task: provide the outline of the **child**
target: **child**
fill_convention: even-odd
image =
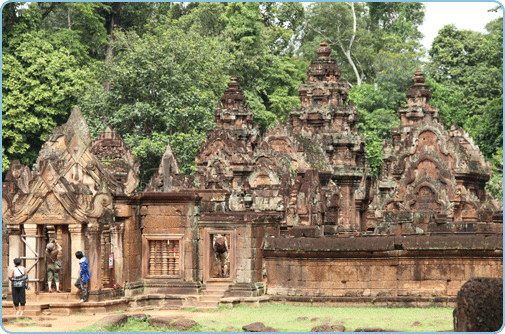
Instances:
[[[87,301],[88,293],[88,282],[90,278],[90,274],[88,265],[88,261],[81,251],[77,251],[75,254],[76,257],[79,261],[80,268],[79,277],[75,284],[75,286],[81,290],[82,292],[82,299],[78,302],[82,303]]]

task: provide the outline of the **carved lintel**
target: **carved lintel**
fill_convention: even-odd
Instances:
[[[68,227],[69,232],[72,234],[74,234],[83,233],[84,229],[84,225],[82,224],[69,224]]]
[[[7,224],[5,228],[7,233],[7,234],[12,235],[20,235],[21,233],[21,225],[19,224]]]

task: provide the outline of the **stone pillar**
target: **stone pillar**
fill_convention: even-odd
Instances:
[[[25,264],[26,271],[31,270],[28,272],[29,282],[38,281],[38,270],[41,265],[37,265],[38,258],[39,254],[39,250],[40,246],[38,241],[41,238],[37,238],[38,232],[37,224],[24,224],[25,242],[25,255],[26,259]],[[26,294],[34,294],[36,289],[26,290]],[[32,282],[31,284],[32,288],[34,286]]]
[[[4,264],[2,273],[3,280],[7,280],[9,270],[14,266],[13,260],[16,258],[21,258],[24,254],[24,245],[20,237],[21,233],[21,229],[19,224],[13,224],[11,225],[7,225],[7,231],[9,240],[8,259],[7,264]]]
[[[353,231],[355,227],[354,211],[355,207],[353,192],[351,188],[351,184],[347,182],[342,182],[342,198],[341,203],[342,201],[341,209],[343,212],[343,227],[344,231]]]
[[[75,281],[79,278],[80,267],[78,262],[74,255],[78,251],[84,251],[85,247],[85,237],[83,233],[84,229],[82,224],[77,223],[75,224],[69,224],[68,228],[70,233],[71,243],[71,253],[70,255],[72,259],[71,262],[71,292],[76,293],[80,291],[74,285]]]
[[[93,222],[88,224],[89,242],[89,249],[88,254],[85,254],[89,262],[90,277],[90,281],[88,284],[89,291],[98,290],[101,288],[101,256],[102,252],[101,245],[101,234],[102,230],[100,224],[99,225],[96,220]]]
[[[124,286],[124,278],[123,274],[124,268],[124,261],[123,263],[124,255],[124,240],[123,242],[125,226],[124,227],[124,222],[112,224],[111,229],[111,246],[113,253],[114,258],[113,269],[113,276],[115,283]]]

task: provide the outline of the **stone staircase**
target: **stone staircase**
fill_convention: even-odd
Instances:
[[[221,299],[224,297],[225,293],[229,288],[232,282],[208,281],[207,281],[204,289],[201,296],[200,296],[198,304],[197,309],[202,310],[206,310],[213,309],[218,307]]]
[[[39,303],[33,304],[27,303],[25,306],[24,314],[22,315],[27,316],[38,316],[42,314],[43,312],[49,308],[49,304],[43,304]],[[15,310],[13,305],[12,302],[2,302],[2,316],[15,315]]]
[[[26,316],[37,316],[42,315],[45,311],[49,311],[51,306],[56,304],[61,305],[78,303],[80,299],[80,294],[66,292],[58,293],[55,292],[51,293],[44,292],[36,294],[26,294],[26,302],[24,314]],[[15,310],[12,301],[8,301],[2,300],[2,314],[7,315],[15,315]]]

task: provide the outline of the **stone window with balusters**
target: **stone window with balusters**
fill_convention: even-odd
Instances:
[[[148,259],[146,277],[149,278],[179,278],[181,273],[181,238],[175,237],[161,237],[157,238],[154,236],[147,237]]]

